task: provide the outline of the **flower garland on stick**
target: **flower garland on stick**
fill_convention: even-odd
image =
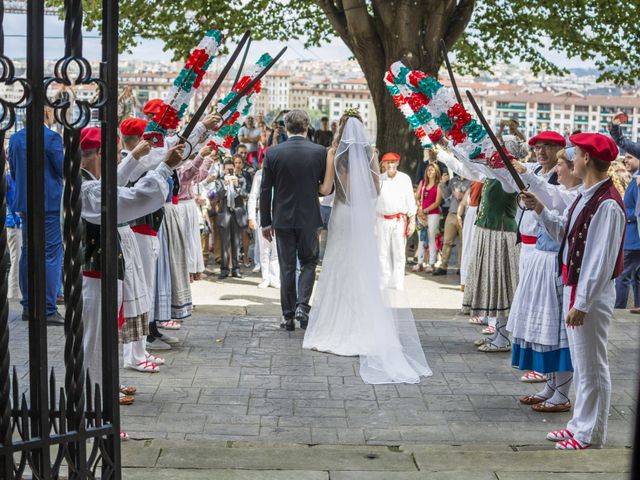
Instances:
[[[250,112],[254,102],[255,94],[260,94],[262,87],[262,83],[260,80],[247,95],[243,96],[236,105],[225,114],[223,125],[218,130],[211,133],[209,137],[210,141],[207,143],[216,151],[221,150],[225,152],[229,150],[239,130]],[[272,57],[268,54],[263,54],[256,63],[250,68],[246,74],[241,77],[231,91],[223,99],[219,101],[216,107],[216,111],[219,111],[231,102],[265,67],[271,63]]]
[[[430,147],[429,132],[439,128],[446,136],[452,140],[455,149],[463,156],[473,161],[484,163],[494,155],[495,149],[485,130],[462,105],[458,103],[451,89],[446,88],[437,80],[418,70],[411,70],[401,62],[394,62],[385,76],[385,84],[395,103],[402,112],[420,140],[423,147]]]
[[[159,132],[165,136],[168,131],[177,129],[187,110],[192,97],[199,88],[204,77],[224,39],[223,34],[217,28],[208,31],[195,49],[190,54],[184,66],[174,81],[173,85],[165,97],[163,106],[146,127],[146,132]]]

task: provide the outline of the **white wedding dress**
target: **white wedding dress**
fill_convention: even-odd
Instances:
[[[371,384],[396,383],[419,383],[422,377],[431,375],[419,338],[412,313],[404,292],[381,288],[381,271],[375,231],[379,173],[377,162],[373,161],[373,153],[362,123],[354,117],[347,122],[335,156],[336,194],[328,231],[327,246],[302,348],[348,356],[360,355],[360,375],[365,382]]]

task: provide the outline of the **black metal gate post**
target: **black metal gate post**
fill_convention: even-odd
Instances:
[[[24,93],[18,103],[0,98],[0,260],[6,250],[5,208],[4,135],[15,122],[15,107],[27,107],[27,225],[29,277],[29,364],[30,386],[29,403],[21,391],[15,371],[11,379],[10,371],[7,281],[5,277],[0,278],[0,479],[22,479],[27,466],[35,479],[57,479],[63,466],[68,467],[68,478],[81,480],[97,478],[121,480],[118,386],[117,291],[117,181],[117,44],[118,1],[103,0],[103,52],[99,78],[93,78],[91,65],[82,55],[82,0],[64,0],[65,56],[56,63],[52,78],[44,79],[44,0],[28,0],[27,79],[15,79],[13,64],[3,55],[4,45],[1,26],[4,19],[4,1],[0,0],[0,82],[9,85],[21,83]],[[102,307],[103,387],[92,385],[84,367],[83,277],[82,218],[80,130],[89,124],[93,109],[99,110],[103,128],[101,187],[102,191]],[[63,203],[64,279],[65,309],[64,387],[58,389],[53,369],[48,377],[47,346],[45,244],[45,190],[44,113],[45,105],[54,109],[56,120],[64,126],[64,186]],[[90,100],[79,98],[74,88],[94,84],[97,94]],[[54,99],[48,98],[49,87],[63,91]]]
[[[21,85],[23,93],[20,99],[16,101],[11,101],[0,98],[0,107],[2,111],[0,115],[0,262],[3,262],[7,251],[7,232],[5,227],[6,213],[6,177],[5,166],[6,160],[4,152],[5,142],[5,135],[16,123],[16,107],[26,107],[30,102],[31,94],[28,82],[24,79],[15,77],[14,63],[4,54],[4,32],[3,28],[4,14],[4,2],[0,2],[0,83]],[[11,445],[12,441],[12,410],[10,392],[11,388],[9,343],[8,312],[9,307],[7,298],[8,284],[6,273],[0,267],[0,332],[0,444]],[[9,456],[0,456],[0,478],[7,479],[13,478],[13,455]]]
[[[48,374],[46,310],[45,299],[45,278],[44,217],[45,213],[44,202],[44,89],[39,87],[44,84],[44,0],[32,0],[28,2],[27,19],[27,79],[33,87],[31,104],[27,110],[27,217],[26,222],[28,231],[27,248],[28,252],[29,340],[29,359],[30,401],[29,405],[31,437],[40,439],[40,443],[35,446],[27,456],[31,469],[42,478],[51,478],[50,452],[48,446],[50,439],[48,393]]]
[[[117,260],[118,252],[117,245],[118,239],[117,226],[117,131],[118,61],[118,23],[119,9],[117,0],[103,0],[102,43],[101,77],[106,81],[106,108],[101,110],[103,155],[101,178],[103,195],[101,216],[102,230],[101,243],[102,253],[102,310],[103,370],[102,375],[105,404],[104,417],[113,427],[112,436],[108,436],[105,445],[105,456],[111,459],[114,465],[121,466],[121,457],[119,435],[120,420],[119,409],[119,363],[117,343],[118,339],[117,324],[114,320],[118,317],[117,300]],[[109,471],[110,466],[103,460],[103,477],[121,479],[120,467]]]

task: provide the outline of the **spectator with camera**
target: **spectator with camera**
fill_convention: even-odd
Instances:
[[[247,226],[247,211],[245,203],[248,196],[246,179],[241,175],[236,175],[233,160],[228,159],[224,162],[222,174],[215,182],[216,223],[219,229],[221,244],[221,253],[220,272],[218,279],[222,280],[229,276],[229,253],[231,253],[231,275],[236,278],[242,278],[239,265],[239,255],[243,229]]]

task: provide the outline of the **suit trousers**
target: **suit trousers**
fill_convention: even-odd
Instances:
[[[319,256],[319,245],[318,228],[313,227],[302,229],[275,229],[275,234],[277,238],[277,251],[280,268],[281,290],[281,303],[284,319],[294,319],[296,308],[300,307],[308,313],[310,309],[309,304],[314,284]],[[300,264],[300,273],[296,288],[296,259]]]
[[[620,309],[628,308],[627,307],[630,286],[633,290],[634,300],[634,307],[640,307],[640,250],[624,250],[624,269],[620,276],[616,278],[615,282],[616,290],[616,297],[615,308]]]
[[[447,270],[455,239],[458,238],[458,265],[460,265],[460,259],[461,255],[463,238],[462,235],[462,226],[459,224],[456,213],[449,212],[445,220],[444,231],[444,245],[440,268]]]
[[[612,280],[596,297],[585,318],[583,326],[567,329],[567,333],[572,363],[574,368],[574,383],[576,394],[572,418],[567,427],[579,442],[591,444],[595,447],[601,447],[605,444],[611,393],[611,382],[607,354],[608,331],[613,313],[614,283]],[[571,287],[563,287],[563,313],[565,319],[569,311]]]
[[[46,312],[47,316],[54,314],[57,310],[56,302],[59,290],[61,279],[60,273],[62,269],[63,259],[63,245],[60,218],[60,212],[45,212],[45,223],[44,227],[45,239],[46,305]],[[28,240],[28,236],[27,215],[21,213],[23,233],[22,234],[22,254],[20,260],[20,287],[22,294],[22,299],[21,303],[24,308],[28,308],[29,303],[28,294],[28,283],[29,275],[27,246]]]
[[[242,229],[238,224],[234,216],[231,217],[227,226],[219,226],[219,230],[221,243],[221,272],[229,272],[229,253],[231,250],[231,261],[232,269],[234,272],[239,270],[239,255],[242,238]]]

